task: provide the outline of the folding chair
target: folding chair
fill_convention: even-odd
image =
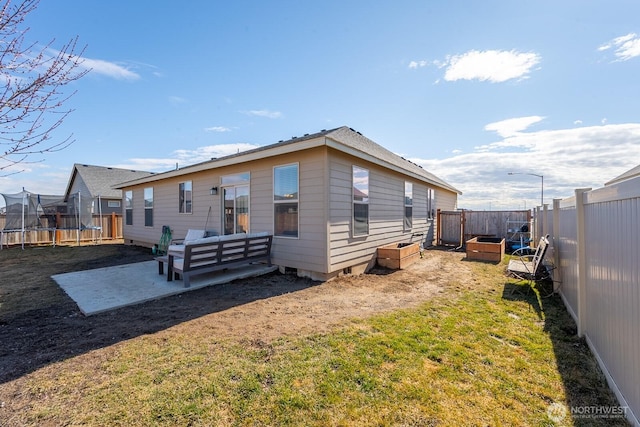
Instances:
[[[544,259],[549,246],[549,234],[541,238],[534,254],[530,255],[525,254],[510,260],[507,269],[507,274],[521,281],[527,281],[531,287],[535,286],[535,282],[543,280],[550,279],[551,275],[550,271],[544,263]],[[512,293],[516,290],[513,288]]]

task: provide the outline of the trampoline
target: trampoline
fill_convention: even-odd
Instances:
[[[26,243],[41,243],[48,240],[55,246],[62,232],[66,230],[76,231],[76,242],[80,244],[82,232],[90,229],[92,233],[92,240],[101,240],[102,234],[102,216],[100,198],[94,198],[82,195],[80,191],[71,194],[65,202],[64,196],[54,195],[43,195],[24,190],[20,193],[10,194],[2,194],[6,205],[4,226],[0,231],[0,249],[15,244],[20,244],[23,249]],[[97,206],[99,224],[93,224]],[[47,239],[41,239],[43,232],[52,235]],[[35,232],[36,238],[32,239]]]

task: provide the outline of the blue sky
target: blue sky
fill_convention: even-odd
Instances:
[[[545,203],[573,195],[574,188],[598,187],[640,163],[640,1],[323,1],[212,1],[168,2],[44,0],[26,20],[28,41],[59,46],[76,36],[86,49],[83,56],[90,73],[64,90],[77,90],[66,106],[75,110],[52,136],[62,140],[72,133],[75,142],[70,148],[30,160],[43,160],[18,166],[23,172],[0,177],[0,193],[16,193],[23,189],[43,194],[64,194],[74,162],[161,172],[218,156],[333,127],[348,125],[379,144],[419,164],[462,191],[458,206],[475,210],[529,208],[540,203],[540,178],[526,173],[544,175]]]

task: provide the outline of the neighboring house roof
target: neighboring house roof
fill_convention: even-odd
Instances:
[[[640,165],[639,165],[609,181],[604,184],[606,186],[618,183],[635,177],[640,176]]]
[[[235,164],[298,151],[324,145],[360,158],[414,177],[419,180],[447,189],[458,194],[462,194],[459,190],[424,169],[420,166],[395,154],[350,128],[344,126],[335,129],[325,130],[312,134],[306,134],[301,137],[294,137],[288,140],[231,155],[192,165],[170,171],[121,183],[115,187],[121,189],[127,186],[140,184]]]
[[[118,199],[122,197],[121,190],[113,187],[123,182],[150,176],[154,174],[152,172],[138,171],[127,169],[80,164],[75,163],[73,169],[65,194],[65,200],[69,197],[69,193],[74,186],[75,180],[81,179],[89,192],[89,197],[97,197]]]

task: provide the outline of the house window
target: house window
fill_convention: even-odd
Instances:
[[[412,221],[413,199],[413,185],[409,182],[405,182],[404,187],[404,230],[407,231],[411,230],[412,226]]]
[[[149,187],[144,189],[144,195],[145,217],[145,223],[144,225],[149,227],[153,226],[153,188]]]
[[[133,225],[133,192],[130,190],[126,191],[125,192],[125,225]]]
[[[185,182],[179,183],[179,213],[192,213],[192,181],[187,181]]]
[[[118,200],[111,200],[107,201],[107,206],[110,208],[117,208],[121,207],[121,202]]]
[[[434,190],[430,188],[427,188],[427,218],[432,219],[435,217],[435,212],[433,208],[433,192]]]
[[[298,164],[283,165],[274,168],[274,236],[297,238],[299,234],[299,217],[298,213],[299,203],[299,187]]]
[[[369,233],[369,170],[356,166],[352,166],[352,173],[353,211],[353,219],[352,228],[354,236],[361,235],[365,235]]]

